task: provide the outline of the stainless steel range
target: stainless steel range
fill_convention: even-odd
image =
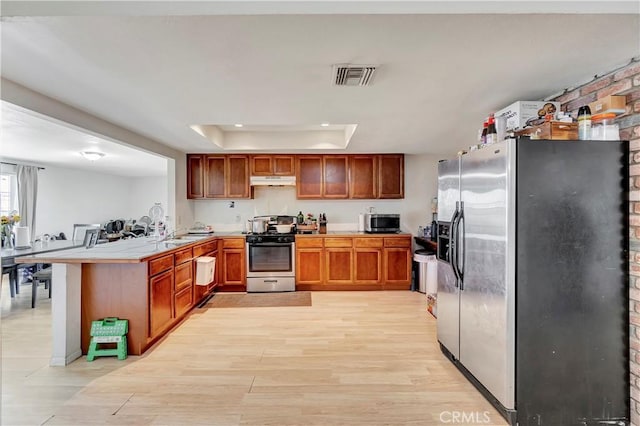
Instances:
[[[274,216],[269,219],[269,225],[265,233],[249,233],[246,238],[247,278],[247,292],[278,292],[295,291],[295,232],[293,227],[289,233],[277,233],[275,225],[294,224],[294,216]]]

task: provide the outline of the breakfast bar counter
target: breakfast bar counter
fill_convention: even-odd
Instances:
[[[108,317],[116,317],[130,321],[127,339],[128,353],[134,355],[142,354],[183,319],[185,315],[211,292],[217,283],[215,273],[211,282],[196,283],[196,266],[198,257],[206,256],[216,258],[220,237],[216,235],[181,237],[158,242],[150,238],[123,240],[87,248],[83,247],[15,258],[17,263],[52,263],[52,331],[53,339],[51,365],[65,366],[88,351],[92,321]]]

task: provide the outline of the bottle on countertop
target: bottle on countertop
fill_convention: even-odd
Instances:
[[[587,105],[579,108],[577,117],[578,123],[578,140],[590,140],[591,138],[592,127],[591,112],[590,107]]]
[[[327,224],[326,215],[323,213],[322,212],[319,216],[319,231],[317,231],[321,234],[326,234],[327,232]]]
[[[300,225],[304,224],[304,216],[300,210],[299,213],[297,216],[297,223]]]
[[[486,140],[486,144],[492,144],[498,142],[497,130],[496,130],[494,114],[493,113],[489,115],[487,129]]]

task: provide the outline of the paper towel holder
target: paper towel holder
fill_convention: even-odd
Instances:
[[[19,227],[15,227],[14,229],[15,245],[15,249],[24,249],[31,248],[30,241],[30,237],[29,228],[25,226],[21,226]]]

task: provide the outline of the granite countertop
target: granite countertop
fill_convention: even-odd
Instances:
[[[41,263],[136,263],[143,262],[150,258],[166,252],[188,247],[226,235],[210,234],[212,235],[196,235],[182,236],[176,238],[158,242],[149,237],[123,240],[97,245],[91,248],[84,247],[20,257],[14,259],[18,263],[28,263],[32,262]]]

